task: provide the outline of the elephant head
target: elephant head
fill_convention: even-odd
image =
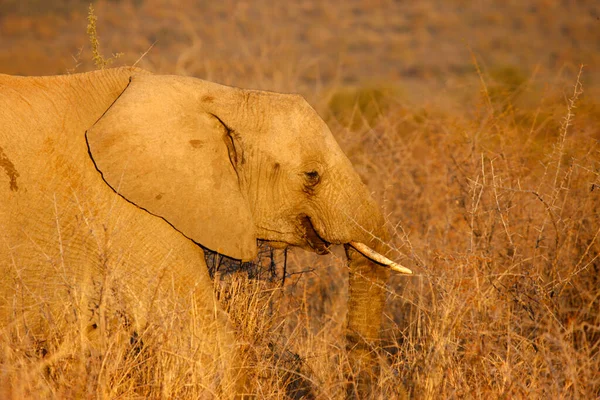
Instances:
[[[350,292],[347,338],[351,352],[359,363],[369,351],[368,343],[378,337],[384,300],[384,287],[390,271],[380,265],[390,261],[379,255],[388,239],[382,214],[325,123],[301,96],[232,88],[192,78],[141,74],[133,76],[124,92],[86,134],[90,154],[106,182],[125,199],[165,220],[184,235],[205,247],[235,259],[250,260],[257,255],[257,239],[297,246],[322,254],[326,253],[331,244],[345,244],[350,267]]]

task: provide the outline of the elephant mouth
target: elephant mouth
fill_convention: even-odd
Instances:
[[[311,250],[320,255],[328,254],[330,252],[329,248],[331,244],[325,240],[320,237],[314,228],[312,223],[310,219],[307,215],[301,215],[299,218],[301,233],[302,238]]]
[[[307,215],[301,215],[299,219],[301,230],[301,237],[311,250],[320,255],[328,254],[331,243],[323,239],[316,231],[310,219]],[[349,246],[364,256],[377,264],[403,274],[407,274],[409,275],[413,273],[410,269],[391,260],[379,253],[363,243],[355,241],[350,241],[344,245]]]

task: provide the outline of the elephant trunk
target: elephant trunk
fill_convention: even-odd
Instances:
[[[345,245],[349,269],[349,293],[346,336],[350,370],[348,374],[348,381],[347,392],[348,398],[364,398],[369,397],[371,387],[379,372],[377,363],[376,350],[382,323],[382,315],[386,298],[386,285],[392,269],[381,265],[391,261],[380,254],[385,252],[383,242],[388,241],[389,235],[383,227],[373,235],[381,240],[368,239],[363,242],[351,242]],[[402,273],[413,273],[408,269],[395,264]]]

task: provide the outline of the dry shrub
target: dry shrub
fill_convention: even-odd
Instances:
[[[418,266],[419,275],[411,280],[396,277],[392,280],[386,333],[391,366],[408,383],[415,398],[487,397],[494,398],[596,398],[600,393],[600,278],[599,242],[600,226],[599,168],[600,157],[597,106],[582,94],[581,70],[565,99],[556,104],[557,94],[551,91],[536,109],[517,108],[513,90],[496,90],[492,98],[485,76],[481,75],[481,95],[473,107],[465,104],[465,115],[436,115],[430,111],[397,108],[383,115],[378,127],[357,132],[346,131],[342,138],[353,159],[372,187],[377,187],[401,256],[402,252]]]

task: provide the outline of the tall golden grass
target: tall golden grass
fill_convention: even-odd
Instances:
[[[398,398],[401,382],[414,398],[600,398],[600,164],[600,117],[595,66],[576,67],[582,56],[574,50],[557,52],[552,64],[500,62],[490,53],[517,53],[492,29],[508,19],[502,7],[481,13],[491,33],[471,51],[465,43],[446,65],[433,53],[432,66],[423,63],[422,52],[435,45],[429,17],[442,35],[477,15],[473,10],[462,14],[449,6],[445,14],[427,3],[410,9],[409,32],[396,31],[387,54],[373,54],[368,62],[401,63],[407,67],[402,76],[375,80],[356,78],[360,56],[386,41],[370,34],[386,16],[363,9],[371,19],[363,21],[362,14],[328,4],[305,10],[316,22],[301,43],[291,34],[276,35],[281,27],[271,19],[302,11],[301,6],[250,8],[236,7],[235,27],[224,17],[214,22],[219,29],[211,30],[193,18],[203,11],[169,13],[165,2],[155,0],[122,7],[124,15],[162,15],[181,29],[164,28],[165,53],[149,54],[139,64],[158,72],[177,72],[244,86],[300,92],[317,108],[385,211],[397,258],[413,267],[416,277],[391,277],[381,347],[376,349],[382,370],[375,387],[376,398]],[[322,258],[296,250],[289,251],[286,280],[250,279],[247,268],[215,280],[215,289],[236,329],[253,391],[261,398],[342,398],[345,394],[345,353],[346,271],[340,250]],[[173,353],[168,328],[177,321],[165,321],[163,331],[143,331],[131,342],[129,330],[116,328],[105,332],[105,346],[99,351],[91,348],[85,336],[76,331],[48,332],[45,338],[0,330],[0,398],[227,398],[232,392],[216,386],[215,377],[198,365]],[[339,50],[334,32],[324,27],[341,21],[361,28],[335,62],[331,58],[320,64],[316,55],[319,42],[326,48]],[[550,20],[559,2],[546,2],[552,10],[542,9],[536,14],[518,14],[521,23],[515,33],[533,57],[554,44],[524,40],[526,27]],[[97,2],[100,41],[111,51],[126,51],[109,35],[104,43],[102,24],[118,25],[119,16],[107,2]],[[124,55],[125,62],[133,63],[153,43],[144,36],[132,36],[137,53]],[[560,15],[553,16],[574,38],[586,35]],[[241,56],[228,49],[246,33],[250,38]],[[275,270],[282,277],[282,254],[275,255]],[[85,41],[85,13],[74,16],[81,19],[80,37]],[[93,65],[83,54],[79,70]],[[598,54],[590,53],[590,61],[598,60]],[[395,13],[388,18],[407,18]]]

